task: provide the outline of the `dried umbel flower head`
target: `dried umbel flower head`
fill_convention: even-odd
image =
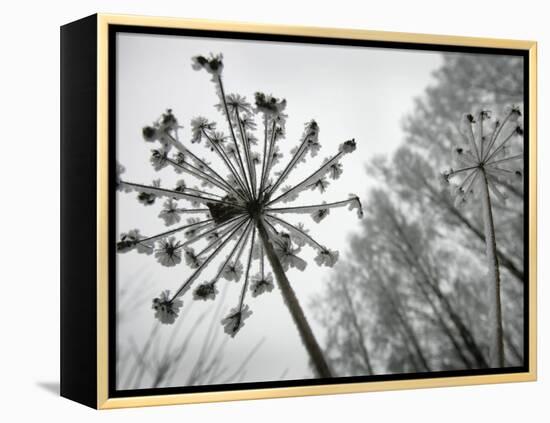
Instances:
[[[197,286],[193,292],[194,299],[199,300],[206,300],[210,299],[214,300],[218,292],[215,281],[211,281],[209,282],[205,282]]]
[[[466,145],[459,145],[454,148],[453,153],[455,167],[442,173],[443,181],[459,180],[453,187],[453,192],[456,206],[461,206],[467,203],[483,191],[483,184],[487,183],[490,191],[501,201],[506,200],[506,195],[498,186],[504,181],[522,180],[521,162],[523,158],[523,153],[510,153],[510,145],[513,137],[523,137],[523,128],[520,121],[522,115],[520,109],[514,106],[510,108],[504,120],[493,120],[490,111],[483,110],[475,114],[467,114],[463,117],[461,128]]]
[[[224,331],[232,337],[234,337],[239,330],[244,326],[244,322],[252,313],[248,305],[244,305],[231,309],[229,313],[221,322],[224,327]]]
[[[153,299],[152,307],[155,312],[155,316],[160,322],[168,324],[172,324],[178,316],[179,310],[182,307],[183,303],[180,299],[174,299],[170,297],[170,292],[167,290],[163,291],[159,297]]]
[[[221,55],[195,56],[192,60],[194,69],[209,72],[220,100],[216,107],[227,122],[228,136],[219,131],[219,125],[203,117],[191,118],[191,134],[187,142],[180,139],[181,126],[170,109],[151,125],[142,128],[145,142],[160,144],[152,152],[150,162],[156,171],[169,167],[200,183],[201,187],[190,188],[189,180],[179,180],[175,188],[161,187],[160,180],[151,185],[127,181],[117,174],[117,185],[121,191],[137,191],[141,204],[150,205],[159,197],[165,199],[159,216],[170,230],[151,236],[141,236],[137,230],[122,235],[117,247],[121,252],[148,248],[162,266],[188,265],[194,271],[171,297],[165,292],[153,301],[154,314],[162,323],[173,323],[181,304],[178,300],[194,283],[202,272],[212,267],[214,258],[225,252],[211,278],[195,286],[192,292],[193,299],[207,301],[216,299],[220,280],[234,281],[242,284],[239,302],[222,321],[226,333],[234,337],[252,312],[245,300],[248,291],[255,297],[272,292],[275,279],[264,262],[267,256],[278,281],[287,277],[283,272],[291,268],[303,271],[308,264],[299,256],[303,247],[308,246],[318,251],[315,261],[318,265],[333,267],[339,254],[315,240],[302,223],[292,224],[281,216],[288,214],[308,214],[316,222],[321,222],[334,208],[347,207],[362,216],[361,202],[355,194],[341,201],[320,201],[316,204],[285,206],[281,204],[296,201],[305,190],[315,190],[324,195],[333,187],[329,180],[337,180],[343,172],[342,158],[356,150],[356,140],[343,141],[334,154],[326,159],[304,179],[295,184],[284,184],[295,169],[308,157],[316,157],[320,150],[319,125],[313,119],[307,122],[300,140],[292,150],[290,159],[275,173],[275,169],[282,158],[279,146],[285,136],[286,100],[260,92],[254,94],[254,106],[239,94],[226,94],[222,81],[223,59]],[[208,163],[195,149],[201,146],[217,157],[217,163]],[[257,117],[261,122],[262,144],[251,132],[258,128]],[[194,215],[184,225],[180,223],[184,214]],[[253,262],[259,262],[256,274],[252,277]]]

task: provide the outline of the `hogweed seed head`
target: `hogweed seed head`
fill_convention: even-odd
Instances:
[[[178,298],[184,295],[206,268],[214,269],[216,276],[195,286],[191,294],[195,300],[215,300],[220,279],[242,283],[240,302],[222,321],[225,332],[234,338],[252,312],[244,301],[247,291],[254,297],[271,292],[274,286],[274,278],[265,265],[265,252],[262,243],[255,240],[258,225],[262,225],[284,271],[292,268],[303,271],[308,263],[299,256],[306,245],[317,251],[315,262],[320,266],[334,267],[339,254],[316,241],[302,223],[293,224],[282,218],[283,214],[308,214],[319,224],[333,209],[345,207],[363,217],[360,199],[353,193],[345,200],[305,205],[286,205],[297,200],[304,190],[317,190],[323,196],[333,188],[330,179],[337,180],[343,173],[342,159],[357,149],[355,138],[345,141],[301,182],[291,184],[286,183],[295,169],[309,157],[315,158],[321,149],[319,124],[313,119],[306,122],[300,139],[285,163],[279,145],[286,136],[286,100],[259,91],[254,94],[254,107],[240,94],[226,94],[222,78],[223,64],[222,54],[192,57],[192,69],[205,71],[211,75],[219,100],[215,107],[222,114],[229,133],[220,132],[218,124],[200,116],[191,119],[189,141],[180,141],[181,125],[171,109],[166,110],[152,125],[143,127],[142,136],[147,143],[159,143],[151,152],[150,162],[156,172],[170,168],[186,179],[179,179],[173,189],[161,187],[160,180],[155,180],[151,186],[122,179],[123,167],[117,173],[117,190],[125,192],[137,192],[139,202],[150,206],[163,199],[162,208],[158,215],[169,229],[156,235],[145,237],[135,230],[122,233],[116,249],[120,252],[136,251],[154,255],[161,265],[171,267],[184,263],[194,271],[172,296],[166,291],[152,301],[156,316],[162,323],[173,323],[183,303]],[[214,165],[201,156],[195,149],[203,145],[216,159]],[[224,250],[219,267],[214,268],[211,263]],[[252,278],[251,268],[254,261],[260,262],[258,271]],[[188,183],[189,179],[200,182],[198,187]],[[182,223],[183,214],[194,215]]]
[[[499,187],[504,181],[522,179],[521,163],[517,165],[523,158],[523,153],[510,154],[510,145],[513,138],[523,136],[523,127],[519,121],[522,115],[518,106],[511,106],[504,120],[492,120],[492,113],[488,110],[482,110],[475,114],[466,114],[463,119],[461,129],[462,135],[466,144],[456,146],[453,150],[454,167],[441,173],[440,180],[445,184],[458,179],[458,183],[452,185],[452,193],[455,197],[455,206],[460,207],[474,199],[482,191],[479,184],[487,182],[490,191],[501,201],[506,200],[506,195]]]

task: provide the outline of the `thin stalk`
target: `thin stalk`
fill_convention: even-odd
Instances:
[[[460,173],[465,172],[469,170],[475,169],[479,167],[477,166],[471,166],[463,168],[457,170],[453,170],[450,172],[449,173],[449,177],[453,176]]]
[[[483,113],[480,113],[479,120],[479,129],[480,133],[479,137],[480,151],[480,159],[483,159],[484,155],[483,146],[484,140],[483,129],[483,124],[484,118]]]
[[[352,202],[357,201],[356,197],[348,199],[330,203],[326,203],[313,205],[299,206],[293,207],[271,208],[266,208],[265,211],[273,213],[306,213],[317,210],[322,209],[329,209],[334,208],[343,207]]]
[[[215,197],[221,199],[223,199],[224,196],[219,194],[211,193],[201,190],[194,188],[184,187],[181,192],[189,192],[194,194],[210,196]]]
[[[293,169],[297,163],[307,151],[307,143],[310,137],[306,137],[302,142],[290,161],[289,161],[287,165],[279,177],[270,190],[269,195],[275,192],[277,189],[288,176]]]
[[[227,228],[219,233],[219,237],[217,238],[208,245],[203,248],[198,254],[197,252],[197,257],[199,257],[203,255],[211,250],[216,247],[216,245],[223,241],[226,235],[230,232],[241,223],[243,223],[246,218],[247,217],[241,217],[241,219],[233,224],[233,225]]]
[[[240,215],[219,225],[216,225],[208,230],[200,233],[197,235],[180,244],[180,246],[176,249],[179,249],[198,241],[199,240],[212,233],[218,231],[221,233],[219,238],[217,240],[221,242],[221,238],[227,233],[231,231],[242,222],[243,219],[245,218],[244,215]],[[222,227],[233,224],[233,226],[230,226],[224,230],[220,231]],[[203,253],[201,251],[197,256]]]
[[[493,166],[500,163],[516,160],[523,159],[523,154],[520,154],[516,155],[493,161],[487,163],[487,166]]]
[[[225,164],[239,185],[245,194],[247,192],[246,188],[237,171],[234,167],[226,153],[219,145],[214,142],[204,129],[202,131],[205,136],[208,140],[219,156]],[[233,189],[238,195],[246,201],[246,200],[243,196]]]
[[[307,233],[299,228],[288,222],[273,215],[267,214],[267,218],[271,219],[290,230],[296,233],[303,238],[305,238],[305,241],[311,246],[319,250],[323,250],[326,248],[318,242]]]
[[[246,132],[243,127],[240,118],[239,111],[238,107],[235,107],[235,118],[237,122],[239,129],[240,135],[242,140],[249,177],[251,182],[252,194],[254,197],[256,194],[256,183],[255,176],[253,173],[253,166],[251,161],[250,152],[250,148],[246,134]]]
[[[473,124],[471,123],[467,126],[469,126],[469,130],[471,138],[471,142],[473,146],[476,157],[478,161],[481,161],[481,156],[476,144],[475,136],[473,130]]]
[[[135,190],[155,194],[159,196],[180,199],[185,199],[191,201],[195,201],[205,204],[209,202],[222,204],[236,208],[245,209],[244,207],[238,204],[216,199],[203,197],[198,195],[188,194],[173,190],[131,182],[121,180],[120,185],[126,186]]]
[[[220,267],[216,275],[213,280],[214,283],[217,283],[223,272],[228,263],[230,262],[240,246],[246,244],[248,238],[251,221],[249,221],[246,226],[243,233],[239,239],[238,239],[230,253],[226,258],[223,263]]]
[[[339,152],[317,170],[290,189],[269,202],[268,205],[273,204],[295,191],[300,189],[306,186],[311,182],[315,181],[326,173],[327,169],[333,164],[337,162],[344,153],[343,152]]]
[[[256,217],[256,226],[266,254],[276,278],[284,300],[293,320],[296,325],[301,339],[311,359],[314,368],[318,376],[322,378],[331,378],[331,372],[323,353],[317,341],[287,277],[271,243],[263,221],[260,217]]]
[[[248,180],[247,175],[245,171],[240,151],[236,137],[231,120],[228,108],[221,76],[218,75],[217,79],[218,85],[220,89],[220,94],[224,109],[227,120],[232,138],[235,145],[239,165],[248,189],[248,193],[252,196],[250,183]]]
[[[216,178],[219,182],[227,184],[223,178],[210,166],[203,160],[196,155],[189,149],[183,145],[180,141],[169,134],[167,134],[169,142],[174,145],[177,150],[184,154],[190,155],[195,161],[199,163],[212,174],[212,176]],[[185,164],[194,167],[188,163]]]
[[[488,336],[490,347],[490,363],[491,367],[496,368],[504,367],[504,350],[501,299],[501,285],[498,259],[496,253],[496,240],[489,186],[486,174],[482,169],[482,200],[486,246],[486,253],[488,265],[489,281],[489,332]]]
[[[254,227],[252,230],[252,236],[250,246],[249,257],[248,255],[247,265],[245,273],[245,280],[242,289],[239,302],[239,311],[242,311],[247,290],[248,286],[250,269],[251,265],[254,246],[255,236],[256,230]]]
[[[181,164],[167,157],[166,161],[174,167],[176,171],[180,170],[202,181],[207,181],[222,190],[226,192],[233,190],[231,186],[224,181],[219,181],[188,162],[184,162]],[[192,169],[184,167],[187,166]]]
[[[271,132],[271,137],[269,142],[269,146],[267,150],[267,154],[265,166],[265,171],[264,171],[262,183],[263,189],[265,189],[269,176],[271,169],[271,165],[273,153],[274,143],[275,145],[276,123],[274,119]]]
[[[143,243],[153,241],[162,238],[164,238],[177,232],[196,226],[206,225],[205,226],[215,222],[213,219],[206,219],[206,220],[184,225],[155,235],[141,239],[136,243]]]
[[[516,134],[515,129],[511,134],[506,137],[493,151],[489,154],[488,155],[484,162],[486,163],[488,162],[494,157],[502,150],[504,149],[507,142]]]
[[[264,146],[263,150],[262,167],[260,180],[260,184],[258,192],[258,196],[259,198],[264,188],[264,179],[266,164],[267,153],[268,135],[268,120],[266,115],[264,115]]]
[[[211,260],[215,258],[217,255],[225,246],[246,222],[247,221],[243,221],[222,243],[195,271],[180,287],[170,299],[171,302],[175,300],[181,294],[186,291],[189,286],[193,283],[200,274],[205,267],[209,264]]]
[[[499,124],[497,128],[494,129],[490,142],[486,150],[486,154],[485,155],[486,157],[483,157],[483,161],[487,161],[487,155],[491,153],[490,152],[494,144],[498,138],[503,128],[511,117],[512,113],[509,113],[501,124]]]

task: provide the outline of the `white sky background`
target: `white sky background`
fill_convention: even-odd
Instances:
[[[364,165],[374,154],[391,153],[402,141],[401,118],[413,109],[413,97],[421,95],[431,80],[431,72],[440,66],[442,58],[439,53],[355,47],[330,46],[131,34],[118,34],[117,43],[117,160],[126,167],[125,180],[149,184],[156,178],[161,178],[163,187],[173,188],[178,179],[185,179],[188,186],[195,184],[190,176],[175,174],[171,166],[156,173],[148,161],[153,145],[142,141],[141,128],[155,121],[166,108],[171,108],[184,128],[179,139],[188,144],[191,118],[201,115],[217,122],[218,128],[228,134],[227,124],[213,106],[218,102],[209,74],[191,70],[191,56],[222,52],[224,56],[223,76],[226,93],[239,93],[252,102],[254,92],[261,91],[288,99],[286,138],[278,143],[285,156],[277,171],[290,159],[289,150],[299,142],[304,122],[313,118],[319,123],[321,150],[318,156],[300,165],[286,182],[295,184],[318,168],[325,157],[333,156],[341,142],[355,137],[358,149],[343,159],[344,172],[340,179],[333,181],[325,194],[307,191],[287,206],[314,204],[345,199],[353,192],[363,199],[369,187]],[[263,344],[247,365],[243,381],[264,381],[284,379],[299,379],[312,376],[306,353],[277,287],[273,292],[253,298],[248,293],[246,301],[254,312],[236,337],[227,341],[223,354],[224,364],[235,369],[261,338],[265,337]],[[173,268],[162,267],[153,257],[132,253],[117,256],[117,283],[129,303],[137,303],[129,313],[123,308],[118,331],[118,341],[125,345],[130,338],[139,346],[144,344],[155,321],[150,301],[165,289],[176,290],[191,272],[184,262]],[[359,230],[360,223],[355,213],[342,208],[331,210],[330,215],[317,225],[308,215],[279,215],[292,223],[303,222],[317,241],[340,252],[340,257],[345,259],[350,235]],[[287,274],[321,344],[324,339],[324,328],[315,322],[308,306],[313,296],[323,290],[324,282],[331,278],[333,270],[315,265],[313,249],[304,246],[301,256],[309,263],[304,273],[291,269]],[[135,193],[117,195],[118,212],[117,217],[118,233],[138,227],[143,235],[152,235],[167,230],[159,216],[164,200],[159,200],[152,206],[146,207],[138,203]],[[228,286],[227,296],[224,301],[195,302],[190,291],[183,297],[184,309],[191,307],[177,334],[176,342],[188,335],[193,322],[205,312],[213,312],[220,304],[222,316],[237,305],[242,281],[238,284],[221,279],[218,287]],[[193,337],[193,342],[181,362],[181,373],[171,383],[176,386],[183,385],[202,345],[201,334],[206,332],[210,318],[206,317]],[[215,169],[227,173],[216,156],[208,151],[204,143],[192,148],[210,161]],[[162,326],[161,336],[165,341],[174,335],[175,326]],[[218,317],[214,327],[221,343],[226,337]],[[263,144],[262,120],[257,118],[257,136]],[[207,280],[209,273],[204,273],[196,283]],[[158,346],[158,355],[163,352],[162,341]],[[150,381],[146,377],[143,382],[145,388]],[[252,274],[256,273],[257,264],[253,264]]]

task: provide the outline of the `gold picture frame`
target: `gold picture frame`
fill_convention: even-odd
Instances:
[[[537,304],[536,300],[537,278],[537,94],[537,42],[528,41],[374,31],[355,29],[320,28],[303,26],[270,25],[192,19],[96,14],[94,20],[97,49],[96,98],[96,182],[95,202],[97,208],[95,213],[97,242],[95,252],[96,304],[95,353],[96,387],[95,404],[93,399],[82,400],[72,395],[70,386],[62,390],[63,395],[99,409],[239,400],[394,390],[514,382],[535,381],[537,377]],[[528,341],[529,345],[528,370],[524,372],[450,377],[442,377],[304,386],[281,387],[178,394],[114,397],[109,397],[109,239],[109,174],[109,29],[110,25],[156,28],[194,29],[245,33],[362,40],[404,43],[522,50],[528,54],[529,68],[528,83],[529,121],[524,123],[529,130],[529,196],[529,231],[528,284],[529,306],[527,319],[529,323]],[[66,374],[73,370],[67,369]]]

